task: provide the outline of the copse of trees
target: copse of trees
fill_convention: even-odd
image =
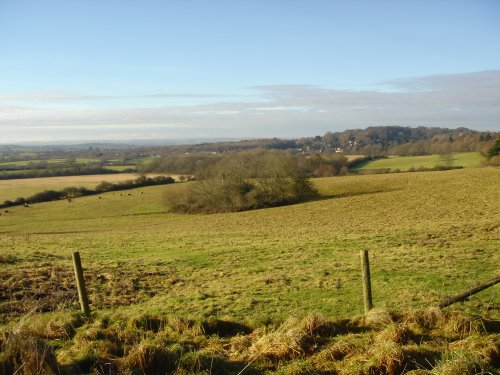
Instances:
[[[208,168],[198,175],[198,181],[192,183],[185,190],[175,193],[169,192],[164,198],[171,211],[186,213],[204,213],[231,212],[278,206],[302,202],[313,198],[318,195],[308,178],[301,174],[294,158],[286,153],[257,151],[253,152],[241,153],[226,156]]]
[[[164,173],[190,175],[194,175],[198,178],[203,178],[206,170],[209,170],[218,163],[223,160],[236,158],[244,159],[248,157],[244,155],[263,155],[269,152],[276,155],[280,152],[288,155],[293,158],[300,174],[307,177],[324,177],[342,175],[347,174],[350,165],[346,157],[341,154],[329,152],[307,154],[297,153],[289,153],[286,151],[273,151],[261,149],[250,151],[244,151],[220,154],[204,153],[174,155],[157,158],[150,163],[139,167],[142,173]]]
[[[331,176],[344,175],[348,174],[348,170],[349,164],[348,160],[344,155],[332,152],[325,152],[323,153],[315,153],[311,155],[298,155],[296,156],[298,167],[302,174],[311,177],[327,177]]]
[[[446,128],[428,127],[378,126],[364,129],[351,129],[340,132],[328,132],[321,136],[302,138],[296,141],[297,145],[302,149],[308,151],[325,151],[339,149],[348,154],[356,153],[371,156],[389,155],[410,156],[459,152],[480,151],[484,144],[496,134],[489,132],[480,132],[465,128],[450,129]]]
[[[489,164],[492,165],[496,166],[500,165],[500,136],[498,136],[495,141],[492,141],[491,145],[490,145],[485,153],[487,159]]]
[[[218,154],[198,152],[200,153],[189,154],[176,154],[157,158],[147,164],[138,165],[138,169],[140,173],[167,173],[188,175],[192,175],[203,169],[207,168],[222,159],[223,156]]]

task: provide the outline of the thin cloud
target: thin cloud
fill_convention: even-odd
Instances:
[[[99,139],[101,135],[114,131],[117,137],[122,137],[134,129],[145,138],[155,136],[192,138],[200,135],[214,137],[293,137],[315,134],[322,134],[328,131],[379,125],[434,126],[458,127],[463,126],[481,130],[498,130],[500,126],[500,71],[483,72],[449,75],[440,75],[393,81],[381,83],[381,87],[392,87],[391,91],[354,91],[330,89],[312,85],[274,85],[253,87],[255,101],[231,101],[208,104],[131,108],[105,109],[94,108],[84,109],[75,108],[63,110],[49,109],[42,111],[24,110],[17,108],[7,109],[0,112],[0,140],[8,130],[10,137],[23,135],[23,131],[28,129],[42,137],[49,133],[58,134],[65,133],[69,136]],[[158,95],[181,95],[177,94],[153,94]]]

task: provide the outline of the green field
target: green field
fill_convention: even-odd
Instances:
[[[391,157],[383,159],[374,160],[353,169],[355,171],[386,169],[406,171],[412,168],[432,168],[436,166],[444,166],[448,163],[439,155],[427,155],[425,156],[399,157]],[[479,166],[484,159],[479,153],[473,152],[469,152],[465,153],[457,153],[451,154],[451,166],[461,166],[466,167]]]
[[[362,312],[359,284],[358,251],[367,248],[372,253],[375,300],[378,306],[391,308],[430,306],[445,295],[455,293],[494,276],[499,259],[498,248],[499,196],[500,170],[491,168],[398,175],[364,176],[318,179],[316,183],[327,199],[292,206],[238,213],[210,215],[188,215],[168,214],[162,203],[162,195],[186,185],[144,188],[129,195],[117,193],[76,199],[72,204],[62,201],[34,205],[31,209],[19,207],[0,217],[2,255],[20,258],[19,262],[6,268],[14,271],[25,268],[30,269],[44,259],[48,269],[57,266],[69,271],[71,251],[79,250],[91,275],[104,273],[123,276],[123,283],[135,281],[140,287],[123,296],[124,301],[133,302],[136,308],[169,311],[184,315],[221,315],[244,319],[266,316],[284,316],[316,310],[326,314],[352,314]],[[113,298],[109,300],[99,292],[113,284],[92,279],[90,287],[95,306],[104,309],[122,305]],[[483,304],[499,297],[498,291],[493,290],[476,299]]]
[[[111,165],[109,166],[105,166],[104,169],[119,171],[123,171],[136,170],[137,168],[136,166],[132,165]]]
[[[323,195],[321,200],[289,206],[236,213],[205,215],[168,214],[162,196],[186,187],[189,183],[152,187],[53,202],[11,208],[0,215],[0,325],[0,339],[0,367],[4,355],[13,371],[24,366],[25,373],[41,373],[40,364],[57,361],[59,373],[164,373],[166,365],[170,374],[219,373],[238,374],[248,364],[248,374],[332,374],[400,373],[404,369],[436,369],[435,374],[465,374],[489,370],[498,356],[498,331],[490,320],[499,318],[500,291],[497,285],[470,298],[468,302],[450,307],[446,313],[431,308],[443,297],[458,293],[498,275],[500,235],[500,168],[474,168],[441,172],[351,176],[313,180]],[[78,309],[71,259],[72,251],[81,252],[93,316],[85,320],[70,312]],[[374,304],[378,309],[364,317],[358,252],[363,248],[370,251]],[[54,359],[28,361],[31,353],[55,353]],[[32,315],[34,310],[47,313]]]
[[[61,158],[57,159],[56,158],[52,159],[46,159],[28,160],[18,161],[0,162],[0,167],[15,166],[26,166],[31,163],[35,163],[46,162],[49,164],[64,164],[68,163],[70,159],[65,159]],[[79,164],[98,163],[102,160],[98,159],[79,158],[71,159],[75,161],[75,163]]]
[[[61,190],[67,187],[80,187],[95,188],[100,182],[105,181],[113,183],[136,179],[139,175],[132,173],[124,173],[122,174],[88,175],[78,176],[44,177],[40,178],[22,179],[0,180],[0,202],[7,200],[12,200],[21,197],[28,197],[45,190]]]

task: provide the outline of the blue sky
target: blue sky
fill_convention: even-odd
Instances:
[[[316,0],[148,1],[107,0],[53,1],[0,0],[0,143],[23,141],[96,140],[122,140],[134,138],[279,137],[287,138],[320,134],[330,131],[379,125],[468,127],[480,130],[500,130],[500,0],[408,1],[320,1]]]

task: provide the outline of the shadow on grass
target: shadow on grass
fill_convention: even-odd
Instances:
[[[251,333],[252,329],[243,324],[237,322],[214,319],[212,320],[203,321],[201,325],[203,331],[206,336],[216,335],[222,338],[226,338],[235,336],[241,334],[247,335]]]

